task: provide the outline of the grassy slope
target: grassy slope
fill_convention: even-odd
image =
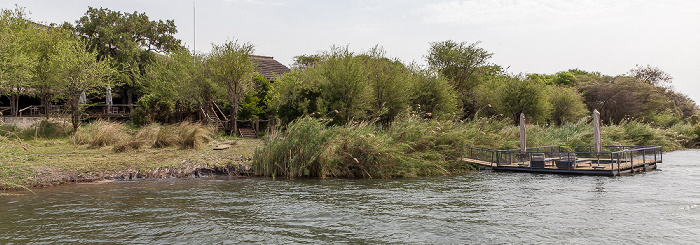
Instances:
[[[111,147],[106,147],[93,149],[85,145],[75,145],[68,139],[46,140],[20,140],[8,138],[0,138],[0,188],[4,189],[28,186],[38,186],[59,184],[65,182],[98,180],[106,177],[111,178],[128,178],[136,176],[147,178],[175,176],[180,177],[188,176],[198,169],[221,170],[227,169],[235,171],[246,172],[249,167],[249,163],[255,147],[259,144],[260,140],[234,139],[215,141],[200,149],[181,149],[177,147],[153,148],[147,148],[121,153],[115,153]],[[221,143],[229,144],[233,146],[226,150],[213,150],[213,146]]]

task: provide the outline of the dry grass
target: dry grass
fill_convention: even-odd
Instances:
[[[130,131],[124,124],[120,123],[103,121],[104,120],[99,120],[78,129],[71,138],[74,144],[79,145],[89,145],[90,147],[97,148],[114,145],[118,142],[126,140],[130,137]]]
[[[196,123],[187,122],[183,122],[178,124],[168,125],[151,124],[138,130],[134,135],[115,144],[113,148],[114,152],[121,152],[137,150],[148,146],[158,148],[162,148],[174,146],[178,146],[182,149],[199,149],[205,146],[213,140],[214,132],[213,128]]]

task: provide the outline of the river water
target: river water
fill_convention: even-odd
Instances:
[[[126,181],[98,184],[80,184],[34,189],[36,195],[29,192],[18,192],[8,196],[0,196],[0,244],[17,243],[51,244],[56,243],[203,244],[254,243],[350,243],[511,244],[534,243],[565,244],[700,244],[700,150],[667,152],[658,170],[629,176],[613,177],[567,176],[544,174],[486,172],[455,176],[399,179],[332,179],[292,180],[255,178],[181,179]]]

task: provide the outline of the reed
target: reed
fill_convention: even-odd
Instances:
[[[396,119],[390,127],[383,127],[370,123],[351,123],[344,126],[327,126],[321,121],[309,118],[303,118],[292,122],[284,133],[274,132],[265,139],[263,147],[256,149],[253,168],[259,174],[265,176],[282,176],[290,178],[305,177],[346,177],[385,178],[441,175],[471,171],[470,167],[460,163],[465,145],[471,145],[502,149],[519,149],[519,127],[510,124],[509,120],[503,120],[491,118],[480,118],[464,121],[447,121],[431,120],[408,116]],[[682,148],[684,142],[692,142],[693,136],[681,136],[688,134],[692,135],[692,125],[678,126],[667,129],[654,128],[647,124],[635,121],[629,121],[619,125],[609,125],[602,128],[605,145],[661,145],[666,150],[674,150]],[[535,124],[526,126],[528,146],[565,145],[591,145],[593,141],[593,130],[588,118],[583,118],[577,122],[558,126],[539,125]]]
[[[254,154],[254,159],[253,170],[262,175],[275,177],[276,176],[283,176],[291,178],[300,177],[323,177],[324,173],[323,162],[320,158],[332,134],[334,127],[326,127],[325,123],[311,118],[306,117],[294,121],[288,125],[286,133],[282,134],[277,131],[273,131],[266,136],[263,140],[265,147],[257,149]]]

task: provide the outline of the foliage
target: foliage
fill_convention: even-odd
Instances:
[[[292,66],[292,68],[301,69],[314,66],[319,62],[322,61],[322,57],[319,55],[300,55],[294,57],[294,62]]]
[[[367,70],[363,67],[364,62],[355,58],[353,53],[349,51],[347,47],[343,48],[335,47],[329,52],[324,55],[324,61],[318,64],[316,68],[313,72],[317,72],[318,80],[316,85],[321,92],[316,106],[320,114],[332,114],[332,118],[335,120],[334,124],[343,124],[354,119],[359,120],[369,117],[367,112],[371,109],[371,104],[373,101],[371,88],[367,80]]]
[[[439,116],[450,115],[458,109],[457,96],[450,82],[431,70],[414,67],[408,68],[399,61],[387,58],[384,50],[377,46],[364,53],[358,54],[349,51],[347,47],[333,47],[330,51],[322,53],[314,66],[294,70],[284,75],[274,84],[275,96],[272,104],[284,122],[288,122],[305,115],[332,119],[332,125],[342,125],[352,121],[369,121],[389,124],[395,117],[408,112],[409,109],[427,116]]]
[[[673,79],[671,75],[665,72],[657,67],[653,67],[649,65],[645,66],[636,65],[636,67],[628,72],[628,75],[642,82],[658,87],[667,87],[671,84]]]
[[[476,105],[487,114],[494,115],[500,114],[511,119],[514,124],[518,124],[520,112],[524,113],[531,122],[546,122],[550,115],[551,111],[551,105],[548,99],[548,92],[551,88],[546,85],[531,79],[522,79],[518,77],[508,76],[499,76],[478,87],[475,91],[477,90]]]
[[[224,89],[227,94],[227,99],[231,107],[230,121],[235,122],[238,117],[238,112],[240,103],[244,96],[253,86],[252,76],[255,68],[255,64],[250,57],[254,49],[253,45],[248,43],[240,44],[236,41],[229,41],[221,45],[213,45],[212,50],[207,57],[207,67],[213,83],[220,88]],[[231,123],[233,126],[232,130],[237,130],[236,123]]]
[[[35,89],[37,98],[38,96],[44,108],[51,108],[52,104],[60,99],[60,94],[55,92],[62,89],[53,79],[54,74],[52,68],[54,60],[51,58],[59,54],[58,44],[66,40],[76,39],[70,33],[64,29],[51,26],[44,30],[40,30],[37,32],[37,36],[32,48],[37,54],[37,64],[33,72],[34,74],[31,84],[31,88]],[[44,111],[47,118],[50,116],[46,109]]]
[[[27,93],[34,75],[34,70],[37,63],[37,55],[32,49],[32,45],[36,39],[37,31],[26,18],[26,13],[23,8],[18,7],[14,10],[2,9],[0,16],[0,94],[10,96],[11,115],[18,115],[18,104],[19,96]]]
[[[459,111],[459,96],[453,86],[448,80],[436,73],[428,70],[414,69],[410,79],[414,85],[414,94],[410,103],[413,106],[413,110],[423,115],[435,118],[450,118]]]
[[[551,92],[549,94],[549,101],[552,106],[551,115],[551,121],[557,125],[562,125],[568,122],[574,122],[587,115],[589,112],[584,104],[582,96],[578,93],[576,89],[568,87],[555,86],[551,88]]]
[[[52,80],[57,86],[64,89],[62,96],[68,103],[74,129],[78,128],[80,121],[80,114],[84,105],[80,104],[79,98],[82,92],[88,94],[99,89],[106,87],[110,82],[109,77],[114,73],[107,60],[99,60],[96,53],[86,51],[84,42],[76,40],[62,40],[57,46],[57,53],[50,57],[52,65],[50,69],[53,75]]]
[[[477,79],[482,68],[487,67],[487,62],[494,55],[484,49],[476,46],[481,42],[470,43],[464,42],[458,43],[451,40],[446,41],[430,43],[430,49],[427,58],[428,64],[435,69],[452,82],[454,86],[460,94],[466,115],[472,115],[475,113],[474,102],[472,99],[474,95],[473,90],[478,84],[479,79]]]
[[[85,14],[76,22],[73,28],[67,22],[64,26],[74,29],[87,43],[88,50],[96,52],[99,59],[112,59],[114,67],[118,72],[115,80],[120,83],[126,84],[133,87],[140,85],[145,69],[155,56],[153,52],[166,53],[180,48],[180,40],[174,37],[177,32],[174,20],[158,21],[153,21],[144,13],[124,13],[103,8],[98,8],[89,7]]]
[[[273,98],[272,83],[266,78],[263,75],[256,73],[253,78],[254,86],[244,97],[239,109],[239,115],[241,119],[246,120],[253,118],[270,118],[273,114],[273,110],[270,106]]]

